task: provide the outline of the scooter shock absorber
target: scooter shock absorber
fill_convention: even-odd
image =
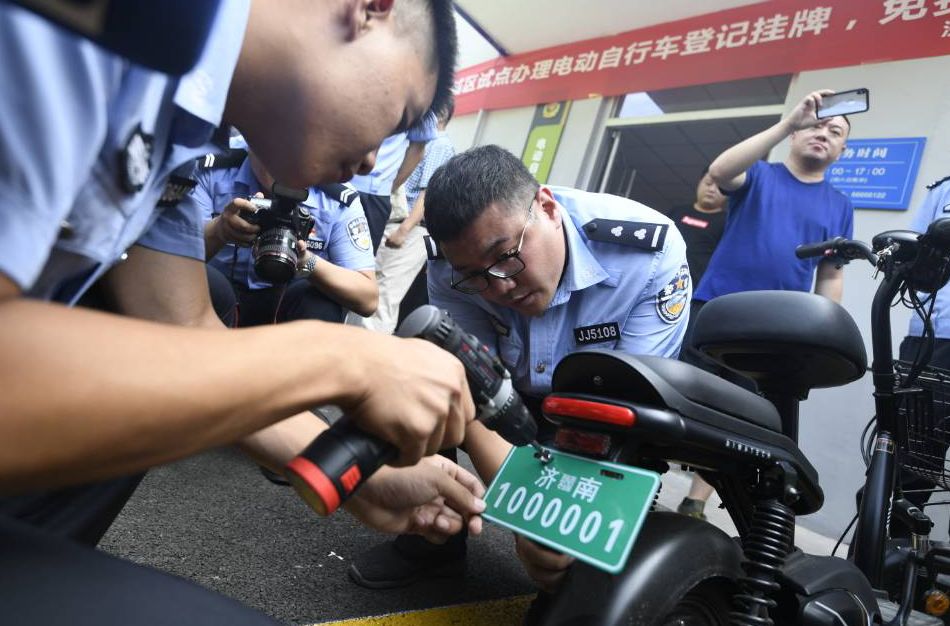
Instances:
[[[743,542],[743,549],[746,559],[743,567],[747,575],[739,580],[742,591],[735,596],[735,610],[730,614],[732,624],[739,626],[770,626],[774,624],[768,611],[777,605],[772,597],[780,587],[776,579],[794,542],[795,516],[791,509],[777,500],[771,499],[756,503],[750,530]]]

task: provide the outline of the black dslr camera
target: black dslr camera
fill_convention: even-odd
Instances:
[[[255,197],[247,199],[255,207],[255,211],[241,210],[241,216],[245,221],[257,225],[261,229],[254,242],[252,249],[255,271],[260,278],[272,283],[285,283],[290,281],[296,273],[298,260],[296,244],[298,240],[307,240],[315,222],[308,209],[300,204],[308,198],[308,190],[291,188],[274,183],[272,190],[272,199]]]

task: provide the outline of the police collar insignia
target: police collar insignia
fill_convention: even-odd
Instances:
[[[437,242],[430,235],[424,235],[423,239],[427,254],[429,260],[438,260],[444,258],[439,247]]]
[[[688,265],[683,263],[675,275],[669,282],[656,296],[656,309],[659,317],[668,324],[672,324],[678,321],[687,307],[690,290],[690,277]]]
[[[130,134],[123,148],[118,155],[118,168],[121,186],[128,193],[135,193],[141,190],[147,181],[151,172],[151,160],[153,148],[153,137],[144,133],[139,124]]]
[[[582,345],[617,341],[620,337],[619,324],[616,322],[610,322],[580,327],[574,329],[574,337],[577,344]]]
[[[495,333],[500,336],[507,337],[510,335],[510,327],[506,325],[498,318],[494,316],[489,316],[489,320],[492,326]]]
[[[371,246],[371,241],[369,228],[365,217],[360,216],[352,219],[347,224],[347,233],[352,244],[358,248],[364,250],[370,250]]]

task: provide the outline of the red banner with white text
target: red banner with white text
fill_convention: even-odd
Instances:
[[[456,116],[484,109],[502,109],[548,102],[647,91],[812,70],[950,54],[950,0],[768,0],[764,2],[605,37],[496,59],[456,72]]]

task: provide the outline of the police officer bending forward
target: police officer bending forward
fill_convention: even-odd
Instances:
[[[500,147],[490,145],[471,149],[454,157],[431,177],[425,199],[425,219],[429,232],[445,259],[430,259],[428,267],[429,302],[450,312],[459,324],[500,356],[512,375],[515,387],[529,404],[550,391],[554,368],[565,355],[581,350],[608,349],[673,358],[678,355],[688,316],[691,288],[685,243],[670,219],[646,206],[625,198],[539,184],[516,157]],[[495,475],[511,446],[499,436],[473,421],[466,429],[465,448],[485,482]],[[571,559],[539,547],[518,537],[518,551],[530,575],[545,588],[554,585]],[[412,550],[403,544],[391,549],[403,558]],[[419,549],[426,563],[433,562],[431,551]],[[541,423],[541,440],[546,437]],[[384,558],[381,546],[377,558]]]

